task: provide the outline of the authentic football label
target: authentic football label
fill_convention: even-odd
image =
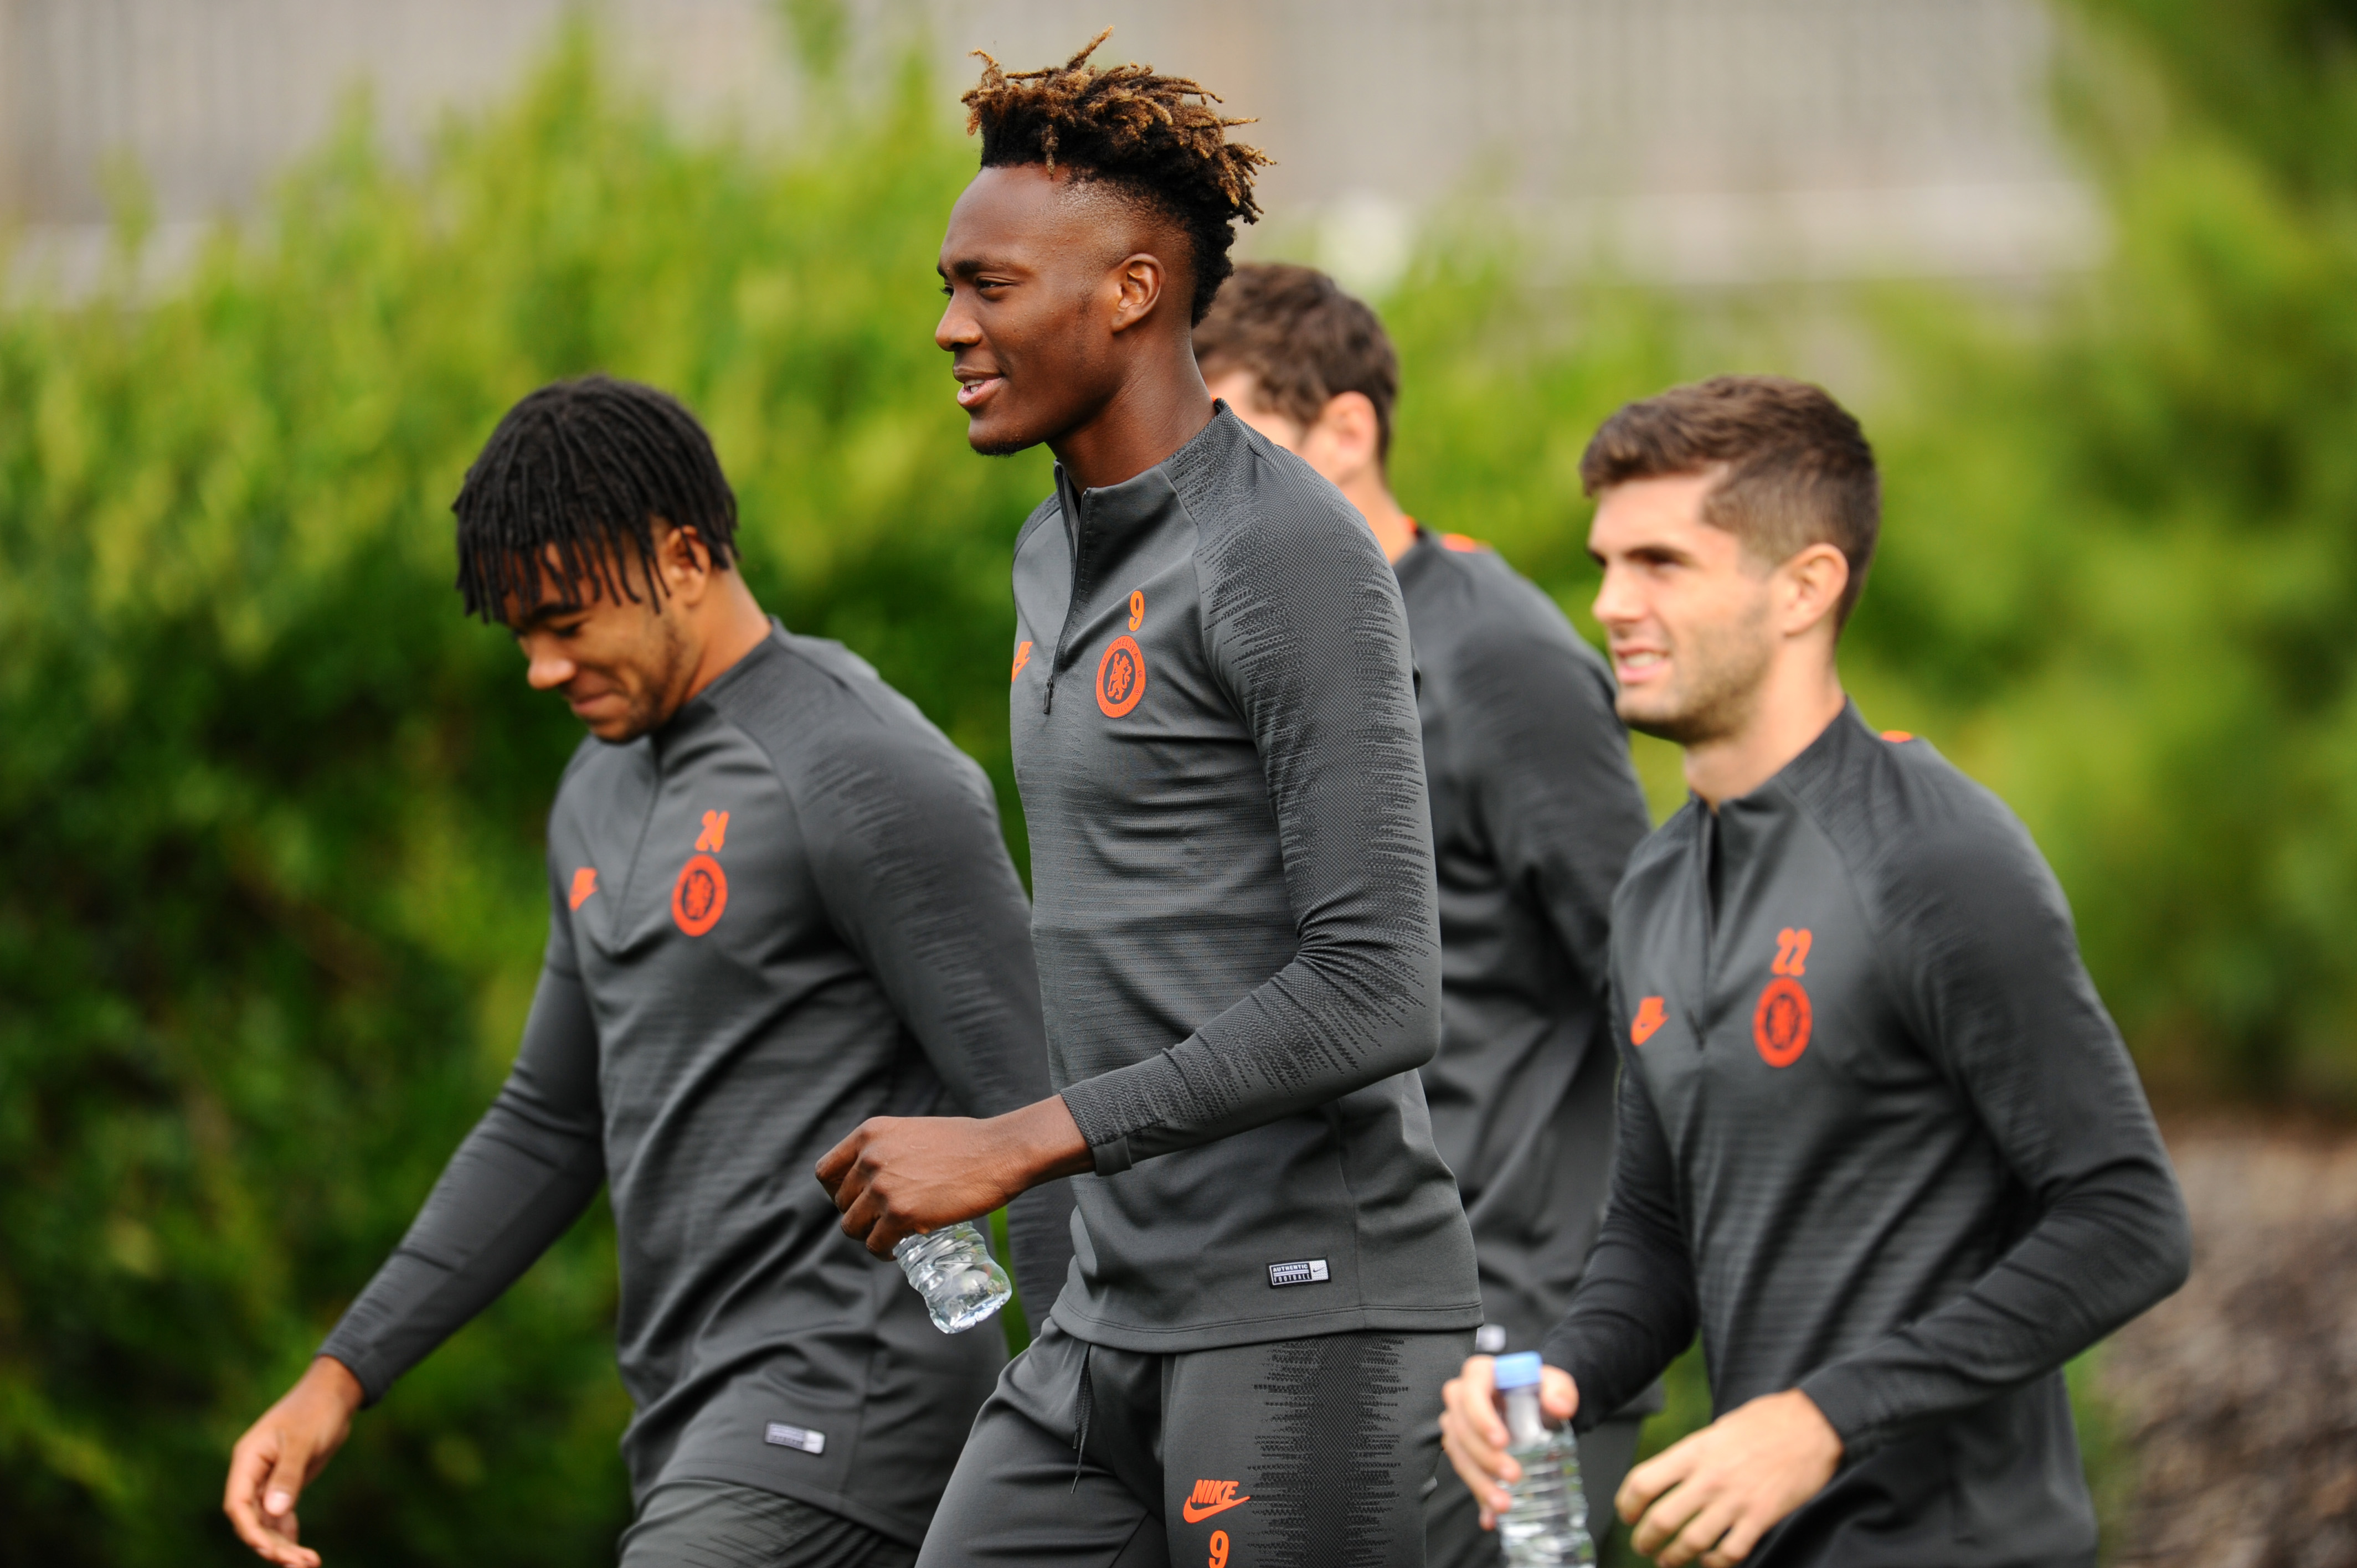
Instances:
[[[1317,1259],[1268,1264],[1271,1286],[1275,1287],[1328,1282],[1329,1278],[1328,1260]]]
[[[769,1444],[791,1448],[813,1455],[823,1454],[826,1443],[825,1434],[822,1432],[780,1423],[770,1423],[766,1427],[764,1441]]]

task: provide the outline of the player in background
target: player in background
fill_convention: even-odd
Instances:
[[[1879,529],[1879,479],[1859,425],[1820,389],[1778,377],[1724,377],[1627,405],[1589,443],[1580,472],[1598,504],[1588,542],[1605,574],[1597,601],[1629,724],[1682,745],[1691,800],[1636,852],[1611,911],[1612,1026],[1624,1060],[1616,1169],[1604,1228],[1566,1316],[1546,1341],[1543,1400],[1558,1419],[1615,1409],[1701,1333],[1717,1420],[1631,1471],[1618,1498],[1637,1549],[1662,1564],[2093,1565],[2097,1535],[2061,1371],[2066,1361],[2178,1288],[2189,1269],[2190,1236],[2180,1195],[2129,1058],[2081,961],[2065,897],[2028,833],[2003,804],[1918,738],[1868,729],[1840,684],[1836,639],[1865,583]],[[1454,1466],[1490,1515],[1508,1500],[1490,1362],[1476,1357],[1450,1384],[1444,1428]]]
[[[501,420],[455,502],[466,608],[513,631],[535,689],[560,692],[589,731],[565,773],[548,823],[550,932],[543,971],[511,1076],[435,1187],[409,1233],[335,1329],[304,1377],[236,1444],[224,1506],[246,1543],[287,1568],[316,1568],[320,1554],[299,1542],[296,1499],[344,1440],[353,1414],[498,1296],[607,1188],[619,1233],[620,1369],[637,1413],[623,1440],[638,1514],[620,1548],[622,1568],[885,1568],[910,1563],[975,1412],[1006,1357],[996,1327],[944,1337],[899,1271],[846,1239],[809,1165],[867,1115],[952,1104],[987,1115],[1037,1101],[1048,1085],[1027,909],[985,777],[906,700],[840,645],[792,634],[763,614],[736,568],[736,502],[704,431],[677,402],[647,387],[596,376],[536,391]],[[1070,1259],[1067,1192],[1040,1187],[1009,1209],[1017,1273],[1030,1301],[1049,1302]]]
[[[1200,88],[1135,65],[1092,70],[1085,50],[1060,67],[1010,77],[992,63],[966,102],[982,134],[982,168],[952,209],[939,263],[950,300],[938,328],[978,452],[1051,448],[1057,482],[1015,542],[1010,725],[1032,854],[1035,937],[1056,1098],[995,1122],[872,1122],[822,1165],[851,1230],[882,1251],[904,1234],[984,1212],[1040,1178],[1076,1172],[1077,1265],[1038,1339],[1011,1364],[978,1420],[922,1552],[924,1564],[1422,1563],[1421,1493],[1437,1461],[1438,1387],[1470,1348],[1481,1308],[1471,1239],[1415,1074],[1438,1046],[1440,961],[1430,831],[1405,622],[1396,581],[1359,515],[1308,467],[1212,405],[1189,337],[1227,273],[1233,220],[1252,217],[1255,152],[1232,143]]]
[[[1604,1024],[1607,927],[1611,892],[1649,823],[1607,666],[1551,601],[1494,553],[1458,532],[1434,532],[1401,510],[1386,475],[1400,372],[1379,317],[1318,270],[1285,263],[1243,263],[1225,284],[1193,340],[1211,392],[1271,441],[1302,456],[1359,509],[1398,575],[1420,677],[1417,695],[1437,867],[1443,974],[1443,1046],[1421,1071],[1438,1148],[1455,1176],[1476,1239],[1485,1313],[1477,1349],[1535,1348],[1563,1312],[1600,1219],[1609,1165],[1617,1058]],[[1437,1477],[1426,1500],[1426,1561],[1437,1568],[1481,1568],[1501,1560],[1468,1489]],[[1644,1413],[1659,1405],[1657,1388],[1581,1437],[1582,1476],[1599,1527],[1634,1454]]]

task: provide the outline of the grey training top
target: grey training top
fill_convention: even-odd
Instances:
[[[1615,1031],[1625,1045],[1620,1155],[1602,1238],[1546,1356],[1579,1382],[1585,1420],[1654,1376],[1700,1326],[1717,1411],[1797,1386],[1823,1411],[1846,1447],[1842,1470],[1754,1552],[1756,1564],[2093,1564],[2096,1532],[2061,1369],[2066,1360],[2175,1290],[2187,1273],[2190,1241],[2181,1198],[2128,1056],[2080,961],[2066,901],[2029,835],[1999,801],[1918,740],[1876,736],[1849,708],[1774,779],[1716,813],[1692,801],[1639,849],[1615,902],[1611,949]]]
[[[1534,1348],[1566,1307],[1600,1219],[1609,1170],[1617,1061],[1604,1027],[1609,905],[1631,850],[1650,828],[1608,668],[1550,600],[1488,549],[1460,536],[1423,532],[1395,564],[1421,677],[1417,694],[1437,866],[1443,972],[1443,1044],[1421,1073],[1439,1151],[1455,1174],[1478,1248],[1486,1327],[1483,1348]]]
[[[1003,843],[989,783],[921,714],[847,650],[780,628],[651,736],[620,746],[585,742],[567,769],[549,822],[552,925],[544,972],[512,1075],[459,1149],[406,1237],[322,1348],[354,1370],[371,1400],[509,1285],[608,1184],[619,1238],[619,1368],[638,1412],[622,1444],[638,1496],[660,1482],[692,1477],[738,1482],[804,1499],[916,1545],[1005,1351],[996,1326],[943,1337],[898,1268],[846,1237],[813,1166],[866,1117],[956,1110],[996,1115],[1049,1094],[1024,898]],[[1009,1213],[1017,1272],[1030,1300],[1044,1303],[1067,1265],[1067,1186],[1028,1193]]]
[[[1414,1072],[1438,1045],[1439,959],[1430,830],[1406,633],[1396,581],[1357,512],[1307,465],[1250,431],[1221,405],[1204,430],[1163,463],[1127,481],[1075,496],[1064,476],[1021,531],[1012,571],[1017,622],[1011,703],[1013,754],[1030,834],[1036,940],[1052,1077],[1094,1155],[1094,1172],[1076,1178],[1076,1267],[1053,1315],[1076,1337],[1136,1351],[1181,1351],[1357,1329],[1470,1329],[1481,1313],[1471,1239]]]

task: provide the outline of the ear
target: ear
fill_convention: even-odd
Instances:
[[[692,525],[675,525],[658,516],[651,521],[655,532],[657,566],[663,578],[664,596],[689,608],[700,604],[710,588],[716,571],[710,550]]]
[[[1850,574],[1846,557],[1836,546],[1822,541],[1803,548],[1777,567],[1774,596],[1780,633],[1787,637],[1803,636],[1823,625],[1830,631]]]
[[[1380,425],[1371,398],[1355,391],[1338,393],[1328,399],[1304,445],[1322,443],[1328,461],[1318,465],[1322,469],[1348,480],[1380,463]]]
[[[1150,252],[1140,252],[1126,256],[1111,271],[1108,280],[1114,292],[1111,328],[1116,335],[1153,317],[1171,281],[1169,270],[1162,260]]]

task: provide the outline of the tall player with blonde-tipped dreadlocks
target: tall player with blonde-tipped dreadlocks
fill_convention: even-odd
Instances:
[[[864,1117],[890,1108],[922,1113],[945,1098],[983,1115],[1033,1102],[1049,1088],[1025,907],[985,778],[913,707],[840,645],[791,634],[764,615],[735,567],[736,503],[705,434],[679,403],[648,387],[592,376],[535,391],[503,418],[457,498],[460,587],[469,609],[513,631],[536,689],[560,691],[589,732],[559,784],[548,827],[550,929],[543,971],[511,1076],[446,1169],[407,1235],[338,1326],[303,1378],[236,1445],[224,1506],[245,1541],[285,1568],[316,1568],[319,1553],[298,1541],[295,1500],[343,1440],[354,1414],[500,1294],[607,1188],[619,1252],[619,1363],[637,1414],[622,1442],[639,1511],[619,1552],[623,1568],[906,1568],[1005,1351],[996,1330],[943,1337],[899,1272],[843,1237],[809,1163]],[[1042,1187],[1010,1211],[1017,1274],[1041,1301],[1063,1276],[1070,1250],[1066,1193]]]
[[[992,62],[968,102],[984,165],[952,210],[939,264],[950,300],[935,338],[951,354],[974,449],[1005,454],[1045,442],[1058,459],[1055,488],[1015,544],[1011,739],[1033,849],[1034,928],[1055,1097],[993,1121],[877,1119],[821,1163],[850,1231],[881,1252],[902,1236],[980,1214],[1049,1176],[1076,1174],[1076,1263],[1038,1339],[1007,1370],[978,1420],[920,1559],[922,1563],[1422,1563],[1421,1489],[1434,1470],[1439,1390],[1482,1318],[1472,1241],[1415,1073],[1438,1046],[1440,975],[1432,843],[1405,622],[1397,583],[1361,518],[1332,487],[1210,398],[1190,337],[1225,275],[1234,220],[1253,220],[1256,151],[1234,144],[1203,89],[1139,66],[1091,69],[1086,49],[1059,69],[1009,75]]]

